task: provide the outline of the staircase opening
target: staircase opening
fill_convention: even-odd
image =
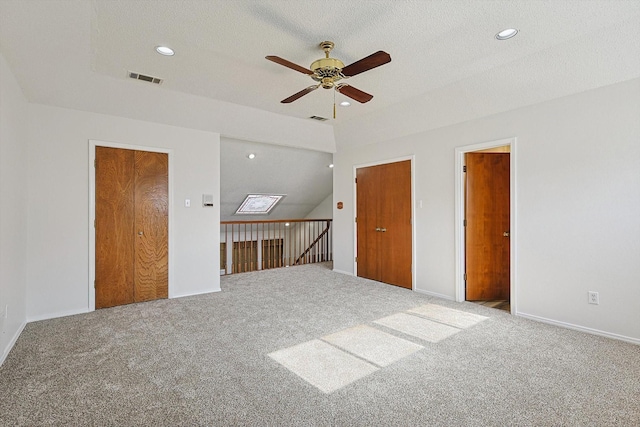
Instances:
[[[262,221],[221,221],[221,256],[220,275],[231,274],[329,261],[333,261],[331,219],[310,220],[306,219],[292,219],[288,220]]]

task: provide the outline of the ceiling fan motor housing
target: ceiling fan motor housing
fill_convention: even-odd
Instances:
[[[311,76],[313,80],[321,82],[323,88],[328,89],[333,87],[335,82],[342,79],[341,71],[344,67],[344,63],[336,58],[326,58],[318,59],[312,63],[310,67],[314,74]]]
[[[345,67],[344,63],[337,59],[330,57],[330,52],[334,47],[334,43],[330,41],[325,41],[319,44],[325,53],[325,58],[319,59],[315,61],[311,64],[310,68],[306,68],[279,57],[271,55],[266,57],[266,59],[294,70],[298,72],[309,76],[318,84],[308,87],[281,101],[286,104],[290,103],[315,90],[321,86],[326,89],[330,89],[335,88],[336,91],[361,103],[369,102],[373,96],[350,85],[344,84],[336,84],[339,80],[348,78],[385,64],[391,61],[390,55],[383,51],[378,51],[368,56]]]

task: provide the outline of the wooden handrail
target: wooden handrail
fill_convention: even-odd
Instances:
[[[221,225],[230,224],[239,224],[260,223],[289,223],[312,222],[316,222],[327,221],[331,223],[332,219],[289,219],[287,220],[254,220],[232,221],[221,221],[220,223]]]

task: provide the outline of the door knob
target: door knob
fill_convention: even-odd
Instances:
[[[382,231],[381,230],[381,228],[380,227],[376,227],[375,231],[378,232]]]
[[[380,231],[382,232],[386,232],[387,231],[386,228],[381,228]]]
[[[510,236],[510,232],[509,231],[505,231],[504,233],[503,231],[503,235],[504,237],[508,237]]]
[[[143,231],[139,231],[138,234],[138,235],[142,236],[140,235],[143,235]]]

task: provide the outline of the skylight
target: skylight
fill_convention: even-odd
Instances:
[[[245,199],[237,210],[235,214],[268,214],[285,195],[267,194],[249,194]]]

